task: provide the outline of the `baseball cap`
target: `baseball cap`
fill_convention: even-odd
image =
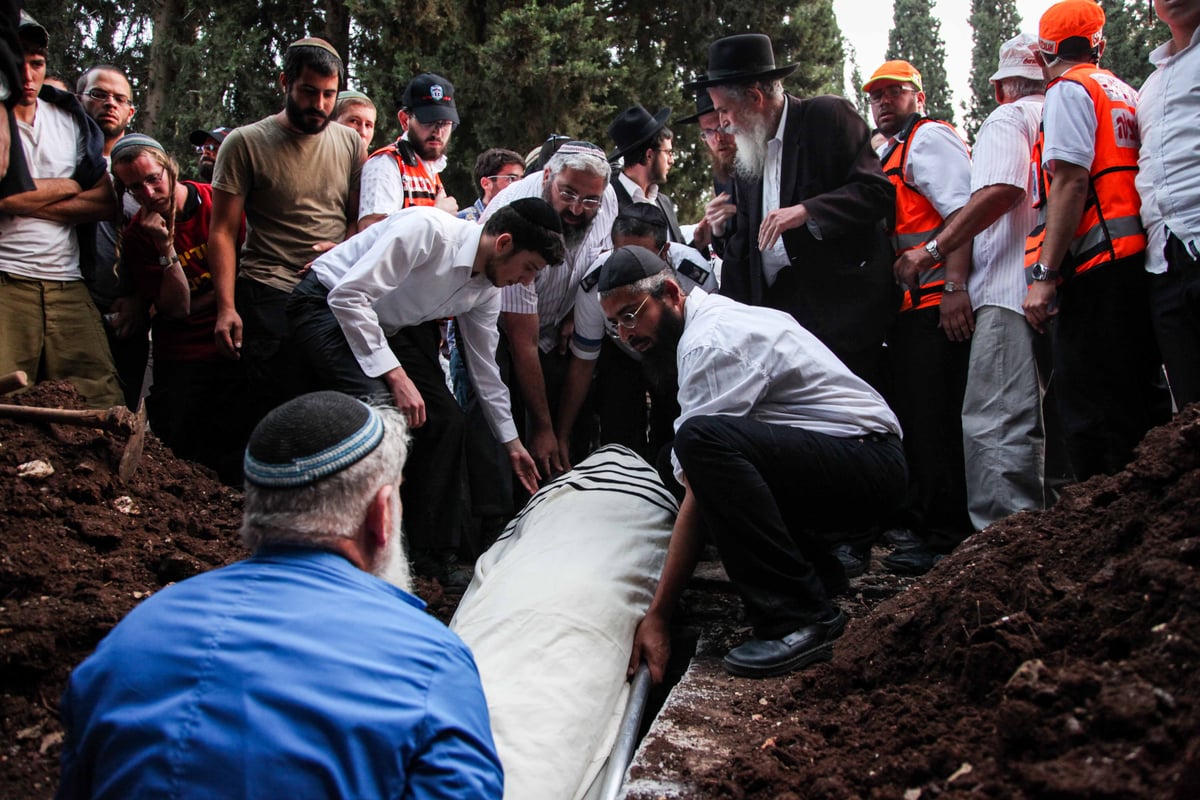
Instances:
[[[893,60],[884,63],[873,73],[869,81],[863,86],[863,90],[869,92],[876,82],[886,80],[911,83],[916,87],[917,91],[923,91],[921,73],[907,61],[901,60]]]
[[[655,253],[640,246],[627,246],[618,249],[601,265],[597,291],[605,292],[635,283],[660,272],[670,266]]]
[[[208,138],[212,138],[220,144],[234,128],[223,126],[219,126],[210,130],[196,129],[189,136],[190,143],[197,147],[204,145]]]
[[[1106,18],[1103,9],[1093,0],[1064,0],[1051,6],[1041,17],[1039,23],[1039,48],[1042,52],[1057,56],[1069,40],[1078,38],[1086,41],[1088,50],[1096,48],[1103,39],[1103,28]]]
[[[34,45],[43,48],[48,48],[48,33],[45,27],[39,23],[25,10],[21,9],[19,13],[19,23],[18,28],[20,35]]]
[[[1006,78],[1021,77],[1040,81],[1044,77],[1033,50],[1038,40],[1030,34],[1022,33],[1006,41],[1001,45],[999,53],[999,68],[988,80],[994,83]]]
[[[406,86],[399,105],[413,114],[419,122],[426,124],[447,119],[457,125],[460,121],[454,98],[454,87],[446,78],[432,73],[424,73],[412,79]]]

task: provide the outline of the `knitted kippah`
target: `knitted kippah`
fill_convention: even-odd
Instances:
[[[381,417],[377,411],[360,401],[340,392],[324,391],[304,395],[275,408],[256,426],[250,438],[244,458],[244,472],[247,482],[263,488],[295,488],[309,485],[349,467],[374,451],[382,440],[384,431]]]
[[[554,155],[568,155],[583,154],[596,156],[603,160],[607,161],[607,157],[604,150],[591,142],[575,140],[566,142],[559,147]]]
[[[506,207],[510,208],[527,221],[542,228],[561,234],[562,230],[561,218],[551,205],[541,198],[522,198],[513,201]]]
[[[321,38],[315,37],[306,37],[293,42],[288,46],[288,50],[294,47],[308,46],[321,48],[329,52],[341,62],[341,57],[335,48],[327,41]]]
[[[110,153],[110,161],[114,161],[120,152],[131,147],[147,147],[165,152],[165,148],[155,139],[145,134],[137,133],[123,135],[114,145]]]
[[[368,95],[360,91],[354,90],[344,90],[339,93],[337,98],[339,103],[346,100],[353,99],[365,101],[373,104]]]
[[[626,246],[616,250],[600,268],[598,287],[599,292],[605,292],[635,283],[644,278],[657,274],[669,266],[661,258],[647,249],[637,246]]]

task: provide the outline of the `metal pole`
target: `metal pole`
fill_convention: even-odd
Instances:
[[[606,766],[599,800],[617,800],[622,787],[625,773],[632,759],[643,714],[651,686],[648,665],[644,662],[639,665],[631,682],[631,689],[626,708],[621,720],[614,746]]]

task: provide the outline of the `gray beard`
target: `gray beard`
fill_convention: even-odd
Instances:
[[[748,181],[756,181],[761,179],[764,172],[769,137],[767,118],[758,117],[747,121],[747,124],[739,126],[734,133],[737,150],[734,161],[734,168],[737,176]]]
[[[413,585],[411,569],[404,546],[399,503],[394,497],[394,521],[392,534],[384,551],[380,556],[371,574],[408,593],[412,593]]]

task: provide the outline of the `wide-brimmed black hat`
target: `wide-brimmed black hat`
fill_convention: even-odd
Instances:
[[[662,108],[653,116],[640,104],[622,111],[614,120],[608,128],[608,135],[618,147],[609,156],[609,161],[614,161],[637,149],[646,143],[665,126],[671,112],[669,107]]]
[[[771,39],[763,34],[739,34],[718,39],[710,45],[708,67],[706,77],[685,85],[686,90],[701,89],[725,84],[777,79],[785,77],[795,71],[799,65],[794,64],[776,67]]]
[[[695,113],[675,120],[675,124],[690,124],[698,122],[699,117],[714,112],[715,108],[711,97],[708,93],[706,89],[701,88],[696,90],[695,95],[697,109]],[[704,80],[702,77],[696,80]]]

